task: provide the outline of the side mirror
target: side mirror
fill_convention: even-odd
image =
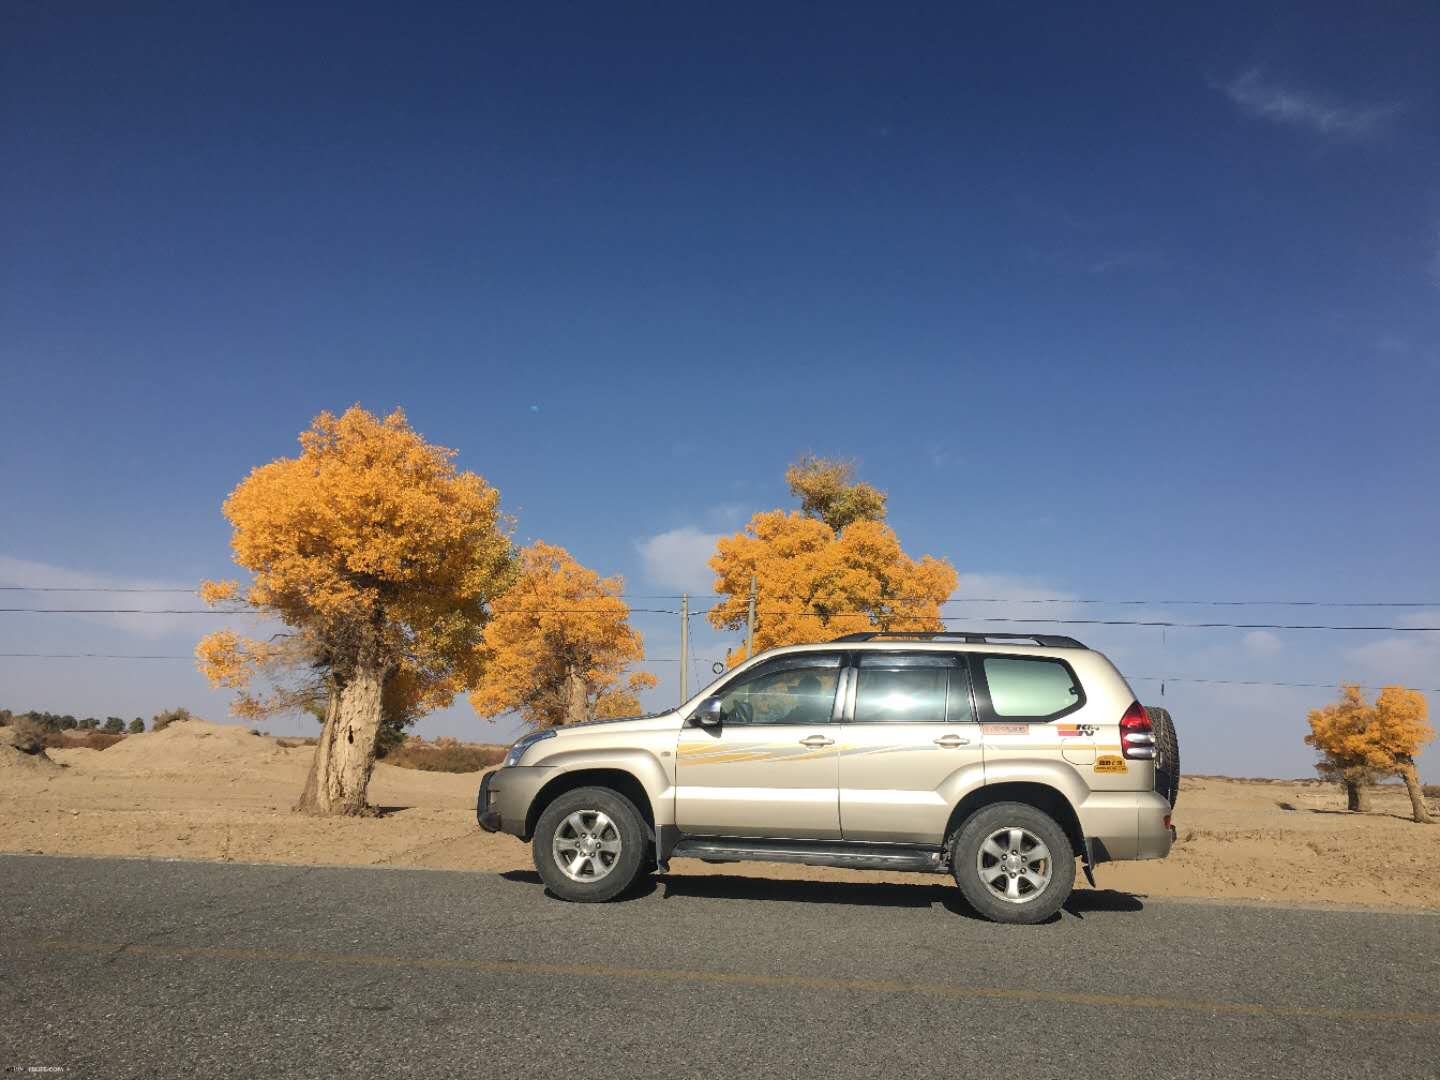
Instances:
[[[703,699],[694,711],[689,715],[688,722],[690,726],[703,727],[715,727],[721,723],[722,715],[722,699],[718,697],[708,697]]]

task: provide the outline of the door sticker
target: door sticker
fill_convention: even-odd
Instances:
[[[1094,769],[1098,773],[1124,773],[1128,771],[1128,767],[1123,757],[1116,755],[1107,754],[1098,756]]]
[[[1095,725],[1084,724],[1080,725],[1058,725],[1056,729],[1058,736],[1063,738],[1086,737],[1093,737],[1096,733],[1097,729]]]
[[[982,733],[993,735],[1018,735],[1025,736],[1029,734],[1030,725],[1021,723],[987,723],[981,725]]]

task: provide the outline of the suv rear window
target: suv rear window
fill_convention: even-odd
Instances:
[[[955,723],[973,721],[966,671],[957,658],[947,654],[913,654],[865,653],[859,657],[853,723]]]
[[[991,710],[997,717],[1024,717],[1034,719],[1051,719],[1077,708],[1083,701],[1080,688],[1067,666],[1060,661],[1037,657],[986,657],[983,662],[985,678],[988,685]]]

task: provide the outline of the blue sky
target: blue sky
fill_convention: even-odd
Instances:
[[[414,6],[60,5],[21,2],[6,7],[0,57],[0,579],[9,584],[186,585],[230,572],[220,501],[251,466],[295,450],[295,435],[320,408],[404,406],[416,427],[499,487],[522,542],[541,536],[643,594],[705,589],[712,536],[787,500],[782,468],[802,450],[846,455],[891,496],[891,520],[910,551],[949,557],[968,597],[1440,601],[1435,403],[1440,386],[1440,153],[1434,5],[1069,8],[693,5]],[[1330,684],[1342,678],[1440,687],[1440,634],[1080,628],[1129,674]],[[1166,683],[1194,770],[1306,775],[1303,718],[1330,690]],[[0,659],[0,705],[132,717],[180,702],[219,719],[226,705],[186,663]],[[209,617],[0,615],[0,651],[188,653]],[[955,603],[953,615],[1440,625],[1440,611]],[[422,732],[504,739],[514,730],[457,708],[422,722]],[[8,594],[19,606],[169,606],[182,598]],[[655,659],[677,656],[676,619],[637,615]],[[661,662],[655,706],[674,699],[677,665]],[[695,625],[696,653],[722,656],[726,639]]]

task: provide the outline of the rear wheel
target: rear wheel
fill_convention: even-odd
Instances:
[[[1166,797],[1173,809],[1177,799],[1181,775],[1177,732],[1171,715],[1166,708],[1156,706],[1144,706],[1150,718],[1156,754],[1155,760],[1156,774],[1156,791]]]
[[[1074,884],[1074,851],[1064,831],[1053,818],[1029,804],[1006,802],[985,807],[969,817],[954,835],[951,846],[952,871],[965,898],[978,913],[996,922],[1029,924],[1044,921],[1056,913],[1068,897]]]
[[[611,900],[629,888],[643,871],[652,855],[647,828],[639,810],[624,796],[609,788],[585,787],[561,795],[544,810],[537,823],[532,849],[535,866],[551,892],[563,899],[578,902],[601,902]]]

